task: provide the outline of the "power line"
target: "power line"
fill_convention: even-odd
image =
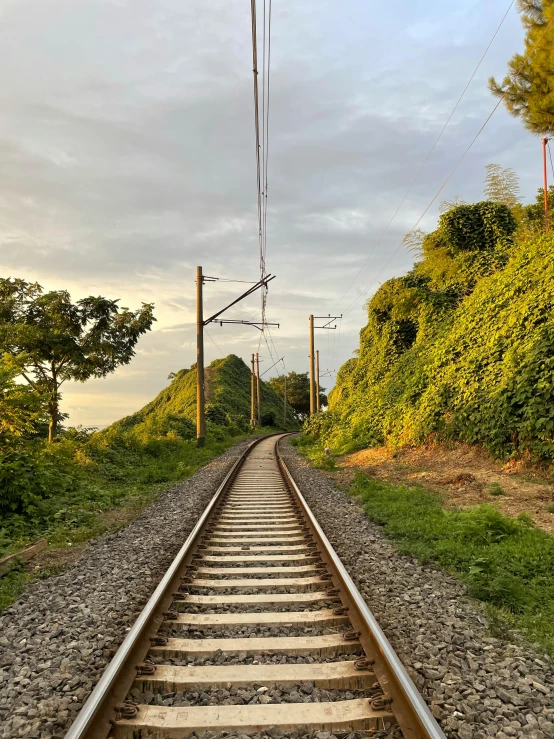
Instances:
[[[260,132],[259,109],[258,70],[257,31],[256,0],[251,0],[252,45],[253,63],[254,101],[255,133],[257,179],[258,222],[258,235],[260,254],[260,267],[263,252],[262,231],[262,210],[260,148]],[[263,279],[263,269],[261,275]]]
[[[221,349],[212,337],[208,331],[206,327],[204,327],[204,329],[208,337],[213,344],[223,357],[225,357],[225,355]]]
[[[502,94],[494,107],[471,141],[454,167],[451,171],[414,225],[411,230],[414,231],[419,225],[433,204],[460,166],[478,138],[489,122],[503,101],[507,93],[507,88]],[[345,309],[344,314],[346,316],[366,294],[384,272],[390,264],[394,257],[403,246],[402,242],[394,251],[387,262],[371,282],[357,298]],[[554,20],[554,15],[545,27],[541,35],[530,52],[535,52],[543,40],[548,29]],[[514,73],[513,78],[517,78],[529,56],[523,58],[523,60],[518,70]]]
[[[446,129],[459,106],[476,74],[479,69],[510,11],[514,4],[515,0],[511,0],[509,6],[494,33],[472,74],[439,133],[426,157],[404,195],[399,205],[380,236],[374,247],[368,255],[366,259],[349,286],[336,304],[340,304],[346,295],[348,294],[380,244],[405,202],[426,165],[436,148]]]

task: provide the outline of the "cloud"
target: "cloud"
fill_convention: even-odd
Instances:
[[[248,6],[233,0],[161,0],[151,3],[111,0],[24,0],[2,4],[0,31],[0,153],[3,181],[0,199],[0,272],[37,280],[50,289],[68,288],[76,299],[90,293],[122,298],[120,303],[135,309],[142,301],[156,303],[156,329],[141,339],[134,362],[106,379],[65,388],[64,402],[73,423],[107,423],[138,408],[166,384],[168,373],[195,362],[195,266],[202,263],[206,275],[247,280],[258,279],[258,252],[250,33]],[[270,353],[286,356],[287,369],[307,369],[307,315],[342,312],[357,298],[359,302],[334,336],[318,335],[323,364],[336,370],[357,346],[366,287],[409,269],[412,255],[397,248],[494,105],[485,87],[488,74],[501,75],[522,34],[516,16],[509,18],[429,163],[384,237],[384,232],[496,27],[500,14],[467,0],[452,8],[433,2],[400,0],[393,15],[387,2],[283,1],[274,3],[268,201],[268,269],[277,276],[269,292],[268,317],[279,324]],[[483,166],[491,160],[521,171],[524,194],[530,199],[537,184],[529,163],[536,153],[534,140],[500,109],[440,198],[459,194],[467,200],[480,198]],[[251,327],[213,325],[205,345],[209,360],[231,351],[246,358],[259,347],[260,333]],[[243,291],[243,284],[216,282],[205,287],[205,315],[211,315]],[[228,318],[258,319],[261,299],[258,293],[229,311]],[[432,229],[438,207],[437,201],[422,226]],[[366,260],[367,264],[343,300],[339,301]],[[261,343],[269,367],[269,349]]]

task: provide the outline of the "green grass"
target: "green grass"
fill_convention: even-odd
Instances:
[[[506,494],[505,490],[497,483],[493,483],[488,486],[487,490],[488,494],[495,497],[498,496],[505,496]]]
[[[554,513],[554,503],[547,505],[547,511],[550,513]]]
[[[358,472],[349,491],[361,501],[368,516],[383,527],[385,534],[395,540],[400,551],[415,557],[423,562],[434,562],[450,572],[456,573],[467,583],[470,594],[498,609],[496,615],[523,631],[530,640],[539,643],[554,656],[554,537],[533,527],[529,517],[523,514],[516,519],[505,516],[488,503],[465,511],[444,509],[441,497],[417,487],[398,486],[372,479]]]
[[[314,445],[309,437],[305,434],[301,434],[291,438],[291,444],[300,448],[304,456],[306,456],[314,467],[330,471],[336,469],[336,462],[333,456],[325,453],[324,449],[319,445]]]

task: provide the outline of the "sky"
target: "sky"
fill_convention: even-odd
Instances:
[[[157,320],[152,331],[140,339],[134,360],[108,377],[64,386],[62,407],[72,425],[103,426],[144,406],[167,384],[167,375],[195,362],[195,267],[202,264],[205,274],[226,279],[256,281],[259,274],[250,2],[243,0],[0,0],[0,275],[37,281],[47,290],[68,289],[75,300],[91,294],[120,299],[120,305],[134,309],[153,301]],[[308,315],[345,314],[338,330],[316,332],[324,387],[332,387],[335,370],[356,351],[366,300],[384,280],[409,270],[414,258],[401,245],[496,103],[486,88],[488,76],[503,77],[508,59],[523,47],[523,31],[516,10],[511,11],[427,165],[383,237],[383,233],[484,52],[509,4],[508,0],[441,2],[429,0],[273,0],[269,130],[267,270],[277,276],[269,288],[267,320],[276,323],[267,344],[255,327],[210,325],[206,339],[206,362],[233,352],[247,361],[259,347],[262,373],[283,355],[286,371],[308,371]],[[427,232],[435,227],[440,199],[458,196],[470,202],[482,199],[484,166],[491,161],[518,171],[523,202],[530,202],[541,184],[541,143],[500,107],[420,225]],[[243,292],[245,284],[215,281],[205,286],[205,315],[211,315]],[[260,301],[258,293],[225,314],[230,318],[259,319]]]

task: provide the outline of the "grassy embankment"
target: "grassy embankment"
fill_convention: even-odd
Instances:
[[[467,585],[469,594],[485,602],[492,631],[496,635],[508,635],[511,628],[518,628],[529,641],[537,643],[554,658],[554,537],[533,527],[531,519],[524,515],[514,519],[502,514],[492,506],[487,504],[465,509],[445,509],[441,496],[418,486],[393,485],[358,472],[347,491],[361,502],[369,518],[383,527],[384,533],[394,541],[400,552],[413,556],[422,562],[432,562],[461,578]],[[340,462],[324,453],[322,442],[303,435],[292,441],[314,466],[330,471],[338,468]]]
[[[115,423],[104,431],[89,433],[69,429],[56,444],[48,445],[41,441],[28,441],[8,450],[0,451],[0,483],[4,488],[0,496],[0,556],[18,550],[26,544],[42,537],[48,538],[51,549],[74,547],[102,533],[117,528],[137,516],[168,485],[184,480],[236,442],[251,435],[248,423],[250,404],[250,371],[238,357],[231,356],[213,363],[207,371],[209,387],[207,409],[208,429],[206,446],[200,449],[196,446],[194,419],[196,411],[195,370],[182,370],[158,397],[138,412]],[[19,568],[0,579],[0,609],[15,600],[30,577],[48,575],[51,570],[36,572]],[[262,392],[263,422],[277,425],[282,416],[282,400],[263,382]],[[258,429],[256,433],[268,433],[277,429],[272,425]],[[292,427],[293,411],[289,409]]]

